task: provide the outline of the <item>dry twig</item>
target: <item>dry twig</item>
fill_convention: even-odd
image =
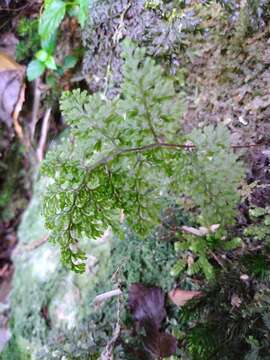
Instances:
[[[94,304],[97,305],[114,297],[122,295],[122,291],[118,288],[113,290],[112,290],[101,294],[96,296],[95,301],[94,299]]]
[[[117,316],[117,322],[111,339],[107,344],[100,357],[99,360],[113,360],[113,352],[117,341],[119,337],[121,332],[120,319],[120,300],[118,297]]]
[[[31,141],[33,140],[35,132],[36,125],[38,121],[39,110],[40,106],[41,94],[40,84],[40,80],[38,77],[35,81],[34,86],[34,100],[33,104],[32,117],[30,127],[30,133]]]
[[[48,234],[40,239],[29,244],[21,247],[16,247],[14,251],[14,255],[18,255],[24,252],[28,252],[32,251],[46,243],[48,241],[49,237]]]
[[[46,141],[49,128],[51,111],[52,109],[50,108],[46,110],[43,121],[42,126],[40,138],[39,143],[37,150],[37,158],[40,163],[43,159],[45,146],[46,146]]]

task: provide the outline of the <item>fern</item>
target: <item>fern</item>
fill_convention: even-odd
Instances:
[[[270,242],[270,207],[263,208],[257,207],[249,209],[249,214],[253,223],[247,227],[246,227],[244,231],[244,235],[250,238],[254,241],[265,241],[268,245]]]
[[[228,251],[236,249],[242,245],[242,240],[239,238],[234,238],[227,241],[217,233],[218,234],[209,234],[203,237],[194,236],[190,234],[184,234],[181,236],[181,240],[175,243],[175,249],[179,256],[179,258],[172,270],[172,275],[177,276],[187,268],[187,273],[190,275],[194,275],[202,272],[208,280],[212,280],[215,274],[213,265],[209,261],[208,259],[215,250],[226,250]],[[191,258],[190,255],[193,255],[191,263],[187,260]]]
[[[43,173],[54,179],[44,199],[44,213],[47,227],[51,232],[51,238],[60,245],[63,260],[72,269],[79,272],[85,271],[85,255],[79,244],[88,238],[99,238],[108,227],[121,234],[120,213],[124,212],[126,222],[133,231],[142,236],[146,235],[157,225],[166,194],[173,196],[185,193],[191,196],[201,212],[200,222],[206,225],[212,222],[218,222],[222,225],[233,222],[234,211],[238,198],[236,187],[242,175],[241,165],[236,162],[236,157],[230,149],[228,130],[220,124],[215,130],[212,126],[194,132],[189,136],[185,136],[181,133],[180,120],[183,107],[182,95],[175,92],[172,79],[165,77],[160,66],[155,64],[153,60],[145,57],[145,50],[125,41],[123,47],[124,51],[123,80],[120,95],[110,101],[100,94],[89,95],[78,90],[63,95],[61,103],[62,112],[70,129],[69,140],[63,142],[49,153],[43,166]],[[192,152],[187,151],[186,140],[193,141]]]
[[[192,357],[192,359],[200,360],[208,359],[215,350],[216,346],[217,346],[216,341],[216,339],[212,328],[211,327],[203,326],[204,325],[193,328],[188,335],[187,340],[187,347],[188,351]]]
[[[223,226],[234,223],[235,208],[239,200],[239,196],[235,191],[243,174],[243,170],[237,161],[237,155],[232,153],[230,149],[230,143],[229,132],[225,127],[220,125],[215,128],[211,125],[206,127],[202,130],[196,129],[190,134],[189,138],[196,147],[197,151],[193,152],[191,156],[187,158],[188,163],[185,164],[185,172],[179,170],[181,177],[180,181],[184,184],[184,193],[194,198],[196,197],[195,203],[201,208],[201,215],[200,220],[203,225],[210,225],[214,223],[222,224]]]

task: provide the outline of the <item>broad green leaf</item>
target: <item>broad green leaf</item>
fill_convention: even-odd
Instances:
[[[27,77],[29,81],[32,81],[40,76],[44,73],[45,69],[45,64],[38,60],[34,60],[30,62],[27,68]]]
[[[44,61],[45,63],[48,57],[48,53],[44,50],[42,49],[38,51],[35,55],[36,59],[44,63]]]
[[[80,9],[78,4],[76,3],[75,2],[72,6],[68,6],[66,10],[68,15],[68,16],[73,17],[74,17],[78,18]]]
[[[75,56],[69,55],[71,56],[66,56],[64,59],[63,69],[65,70],[73,68],[77,63],[78,62],[78,58]]]
[[[45,9],[40,19],[39,28],[39,35],[40,35],[42,39],[48,39],[55,33],[64,17],[66,9],[66,3],[60,0],[55,0],[49,4]]]
[[[225,251],[226,250],[233,250],[241,246],[242,246],[243,243],[241,238],[237,237],[238,238],[235,238],[231,240],[226,242],[223,247]]]
[[[54,52],[56,47],[57,35],[57,31],[55,31],[49,38],[45,38],[41,39],[41,43],[42,49],[44,49],[48,54],[52,55]]]
[[[86,22],[88,14],[89,8],[89,0],[78,0],[79,10],[78,16],[78,20],[79,22],[81,27],[83,28]]]
[[[44,3],[45,8],[46,8],[54,1],[56,0],[45,0]]]
[[[266,214],[267,212],[268,211],[264,208],[257,207],[249,210],[249,214],[254,217],[260,217]]]
[[[59,76],[62,77],[64,75],[64,71],[63,67],[59,66],[56,71]]]
[[[57,84],[57,80],[55,74],[53,73],[54,74],[49,74],[46,79],[46,84],[47,84],[52,87],[55,87]]]
[[[57,69],[57,67],[54,59],[53,56],[48,56],[47,60],[46,60],[45,64],[48,69],[55,70]]]

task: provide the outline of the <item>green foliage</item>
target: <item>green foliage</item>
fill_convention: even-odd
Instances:
[[[22,18],[18,24],[17,30],[20,41],[16,47],[16,59],[18,62],[26,60],[32,57],[38,49],[40,45],[40,39],[38,33],[38,19],[30,20],[26,18]]]
[[[13,218],[18,214],[18,210],[21,210],[25,205],[25,197],[24,190],[25,186],[24,181],[25,174],[22,168],[22,163],[23,159],[22,154],[22,149],[20,145],[15,141],[9,144],[4,141],[4,134],[0,129],[0,137],[2,141],[0,148],[1,153],[4,155],[2,160],[4,160],[0,162],[1,169],[0,182],[1,186],[0,199],[0,221],[9,221]]]
[[[31,360],[31,354],[26,350],[28,349],[22,350],[22,346],[19,346],[18,342],[20,341],[14,336],[13,336],[0,355],[0,359],[3,360],[9,360],[13,359],[20,360]]]
[[[165,78],[162,69],[149,58],[145,58],[145,50],[134,46],[129,42],[125,42],[123,55],[125,62],[123,69],[124,80],[121,89],[121,95],[112,100],[107,100],[100,94],[89,95],[78,90],[62,95],[61,108],[67,123],[70,127],[70,138],[48,154],[42,172],[54,180],[44,199],[44,213],[47,227],[51,232],[51,238],[60,245],[63,261],[72,269],[79,272],[84,271],[84,252],[77,246],[82,238],[99,238],[109,226],[116,232],[121,232],[120,213],[124,211],[126,222],[131,229],[143,237],[159,223],[160,210],[164,205],[164,197],[166,193],[175,194],[188,193],[201,211],[200,220],[202,224],[217,223],[224,225],[233,221],[233,212],[238,198],[236,186],[242,175],[241,165],[236,163],[236,157],[230,149],[227,130],[222,126],[206,128],[202,131],[196,131],[189,137],[198,148],[189,153],[183,144],[187,139],[181,134],[178,121],[183,107],[180,94],[175,93],[172,79]]]
[[[57,67],[53,56],[49,54],[46,50],[42,49],[35,54],[36,59],[31,61],[28,65],[27,70],[27,77],[29,81],[31,81],[42,75],[46,69],[46,68],[52,70],[57,70]]]
[[[262,208],[257,207],[255,208],[251,208],[249,211],[250,216],[253,221],[253,223],[244,230],[244,235],[250,238],[254,241],[261,241],[265,240],[267,242],[266,243],[270,244],[270,207]]]
[[[175,243],[175,249],[177,253],[178,251],[180,257],[174,266],[172,270],[172,275],[177,276],[187,268],[187,272],[190,276],[202,272],[208,280],[212,280],[214,277],[214,268],[212,264],[208,260],[212,252],[216,250],[234,250],[242,245],[242,240],[239,238],[235,238],[231,240],[227,241],[221,239],[220,234],[210,234],[204,237],[200,237],[189,234],[183,234],[182,238],[179,242]],[[191,253],[194,255],[195,259],[188,265],[188,259]]]
[[[44,12],[43,12],[39,22],[39,34],[42,40],[49,40],[58,29],[65,15],[66,9],[66,4],[64,1],[58,0],[52,0],[54,1],[45,2],[45,7]]]
[[[170,274],[170,270],[176,259],[174,249],[172,243],[158,240],[154,234],[146,238],[144,241],[127,229],[125,232],[126,238],[122,240],[116,239],[112,250],[110,269],[108,272],[111,277],[114,273],[119,283],[127,287],[133,283],[142,283],[151,286],[158,286],[167,291],[171,289],[175,280]]]
[[[81,322],[77,324],[76,328],[71,329],[54,329],[50,334],[45,344],[36,355],[36,360],[61,360],[65,359],[74,360],[96,360],[100,358],[101,352],[108,342],[112,335],[115,324],[117,320],[117,303],[113,300],[93,309],[95,310]]]
[[[248,254],[241,258],[241,262],[245,267],[249,273],[253,276],[257,278],[265,278],[267,275],[268,270],[269,266],[269,262],[267,257],[268,256],[260,253],[257,253],[253,254]]]
[[[36,342],[40,341],[41,343],[45,343],[49,330],[49,323],[44,315],[42,316],[43,309],[49,304],[59,285],[57,281],[63,275],[63,270],[57,268],[53,278],[48,281],[43,283],[37,282],[35,278],[28,275],[27,280],[27,284],[22,284],[21,279],[17,276],[13,283],[13,292],[17,295],[12,297],[12,309],[11,318],[13,333],[16,337],[17,335],[29,340],[36,339]],[[28,280],[32,285],[26,292],[26,287],[28,284]]]
[[[196,327],[190,331],[188,335],[187,342],[187,347],[192,359],[207,359],[209,355],[215,351],[217,344],[216,337],[214,331],[213,326],[206,324],[208,325],[203,325]]]
[[[185,165],[185,173],[179,169],[179,174],[182,174],[181,178],[177,180],[183,184],[185,194],[192,197],[201,210],[200,220],[203,225],[220,224],[224,227],[233,223],[235,215],[235,208],[241,197],[235,192],[240,180],[244,174],[243,169],[237,161],[237,155],[230,150],[230,134],[226,127],[220,125],[215,128],[212,126],[207,126],[202,130],[196,129],[190,134],[189,139],[196,147],[196,151],[192,152],[191,156],[187,158],[187,162]]]
[[[78,254],[70,250],[70,245],[75,243],[83,236],[94,238],[101,236],[108,226],[119,228],[120,209],[124,209],[127,222],[133,229],[142,234],[147,232],[150,220],[157,224],[160,206],[160,191],[162,180],[159,175],[164,152],[157,149],[162,146],[156,143],[157,134],[152,132],[161,132],[165,123],[169,124],[166,128],[168,136],[173,136],[174,131],[169,128],[176,125],[171,120],[176,118],[179,105],[176,101],[172,81],[163,79],[160,68],[149,59],[142,65],[144,50],[126,46],[125,56],[127,61],[124,68],[125,80],[122,87],[125,98],[111,101],[103,100],[99,94],[90,96],[85,92],[75,91],[71,94],[64,94],[61,106],[64,115],[71,128],[71,137],[75,139],[74,143],[67,142],[49,154],[43,168],[44,173],[54,177],[55,181],[46,197],[44,209],[47,225],[53,232],[52,237],[61,245],[63,258],[76,270],[82,270],[83,266],[71,265]],[[55,169],[59,169],[55,177]],[[155,124],[151,123],[155,118]],[[155,182],[156,188],[152,187]]]
[[[228,271],[223,271],[218,275],[216,283],[212,283],[210,287],[204,291],[204,297],[190,302],[181,309],[174,309],[174,313],[170,314],[171,327],[175,331],[180,328],[182,331],[182,344],[183,358],[200,360],[211,359],[218,359],[222,360],[233,359],[250,359],[253,354],[257,351],[257,356],[253,359],[269,359],[269,277],[264,281],[244,281],[240,279],[241,271],[232,269]],[[233,298],[239,299],[239,303],[235,304]]]
[[[45,70],[45,64],[44,64],[39,60],[34,60],[30,62],[27,68],[27,77],[29,81],[31,81],[35,79],[43,74]]]
[[[63,69],[66,70],[72,68],[77,64],[78,58],[74,56],[70,55],[71,56],[66,56],[64,60]]]
[[[35,53],[35,59],[30,62],[27,69],[27,76],[29,81],[31,81],[42,75],[47,68],[54,71],[58,70],[60,73],[69,68],[74,67],[77,61],[69,62],[68,66],[65,65],[61,66],[56,64],[54,57],[54,53],[56,45],[57,34],[63,20],[66,15],[75,16],[78,20],[79,24],[83,28],[87,19],[89,0],[75,0],[71,1],[55,0],[48,1],[45,1],[45,8],[39,19],[38,28],[38,32],[41,45],[41,49]]]
[[[77,3],[79,7],[79,11],[77,16],[81,27],[83,28],[85,25],[87,19],[89,3],[89,0],[77,0]]]

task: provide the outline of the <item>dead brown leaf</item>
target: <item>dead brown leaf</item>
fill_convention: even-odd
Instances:
[[[190,300],[201,296],[204,294],[200,291],[190,291],[178,289],[174,289],[168,293],[168,295],[170,299],[175,305],[179,306],[183,306]]]
[[[183,232],[189,233],[195,236],[205,236],[209,234],[209,233],[213,233],[217,231],[220,226],[220,224],[214,224],[209,227],[210,228],[202,227],[197,228],[186,226],[182,226],[181,228]]]
[[[19,113],[21,109],[24,99],[25,88],[24,87],[24,78],[25,70],[24,66],[18,64],[10,57],[4,53],[0,52],[0,116],[0,120],[6,123],[10,128],[13,123],[19,127],[19,125],[17,122]]]

